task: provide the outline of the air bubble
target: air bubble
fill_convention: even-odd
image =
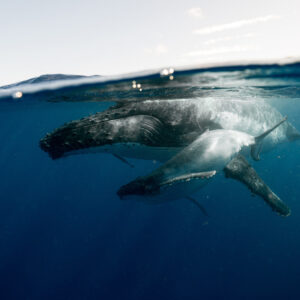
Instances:
[[[17,91],[19,92],[15,92],[12,96],[14,99],[18,99],[22,98],[23,94],[21,91]]]
[[[163,76],[168,76],[174,73],[175,69],[174,71],[174,68],[166,68],[162,70],[161,69],[160,75]]]

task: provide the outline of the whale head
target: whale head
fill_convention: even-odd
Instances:
[[[120,188],[117,193],[120,199],[124,200],[129,199],[152,203],[158,203],[173,200],[184,197],[194,192],[203,186],[212,178],[216,175],[216,171],[214,169],[213,171],[193,173],[190,173],[177,176],[171,176],[166,179],[161,176],[157,176],[157,172],[144,177],[139,177],[125,185]]]
[[[129,196],[154,196],[158,194],[159,194],[160,190],[159,185],[156,181],[154,177],[138,177],[138,178],[121,187],[118,191],[117,193],[121,200],[122,199],[128,199]]]

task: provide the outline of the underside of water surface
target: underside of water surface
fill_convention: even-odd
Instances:
[[[261,64],[255,63],[187,69],[171,68],[113,77],[95,76],[89,77],[58,74],[43,76],[0,88],[0,278],[0,299],[221,299],[299,299],[300,264],[298,254],[300,250],[299,223],[300,210],[299,199],[300,142],[295,139],[276,143],[260,156],[260,161],[248,160],[256,172],[292,211],[289,217],[279,216],[261,199],[240,182],[220,175],[193,194],[191,199],[183,197],[177,199],[173,193],[168,200],[153,206],[150,201],[122,201],[117,193],[120,188],[140,176],[146,176],[160,167],[205,131],[205,127],[193,131],[181,129],[180,136],[174,128],[178,115],[187,120],[192,112],[187,109],[192,102],[198,110],[206,109],[210,118],[219,120],[214,129],[233,126],[243,117],[239,130],[256,136],[262,133],[279,118],[286,116],[295,133],[300,129],[300,64]],[[40,140],[71,121],[83,119],[88,122],[101,113],[101,117],[108,111],[129,111],[128,107],[141,110],[144,117],[147,106],[147,120],[158,119],[165,124],[163,138],[145,143],[137,156],[132,148],[142,146],[135,141],[119,155],[114,155],[113,141],[100,151],[91,147],[74,155],[63,155],[56,159],[40,147]],[[236,118],[224,117],[225,107],[227,112],[236,107]],[[255,115],[257,122],[252,125],[249,115]],[[76,140],[77,150],[83,150],[77,144],[89,142]],[[161,114],[167,106],[167,114]],[[123,119],[121,114],[114,119]]]

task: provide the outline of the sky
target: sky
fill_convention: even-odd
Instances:
[[[111,75],[167,67],[200,65],[207,63],[243,60],[258,60],[300,57],[299,18],[300,0],[253,0],[249,1],[219,0],[200,1],[183,0],[105,0],[59,0],[44,1],[36,0],[2,0],[0,14],[0,86],[44,74],[58,73],[90,75]]]

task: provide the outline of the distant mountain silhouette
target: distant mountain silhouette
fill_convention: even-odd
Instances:
[[[99,75],[86,76],[82,75],[78,75],[58,74],[45,74],[40,76],[28,79],[23,81],[8,85],[0,87],[0,88],[5,89],[11,88],[26,84],[34,84],[52,81],[65,80],[73,79],[77,79],[87,77],[98,77]]]

